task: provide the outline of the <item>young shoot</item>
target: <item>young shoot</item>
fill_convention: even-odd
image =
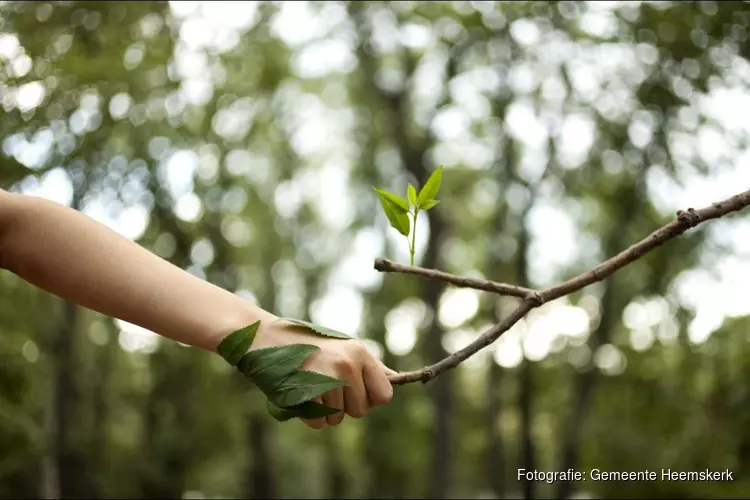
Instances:
[[[414,185],[408,183],[406,200],[400,196],[377,187],[373,187],[378,195],[385,214],[393,228],[406,237],[409,248],[410,260],[410,265],[414,267],[417,220],[420,211],[426,211],[436,206],[439,202],[436,198],[442,179],[442,165],[431,174],[431,175],[418,193]]]

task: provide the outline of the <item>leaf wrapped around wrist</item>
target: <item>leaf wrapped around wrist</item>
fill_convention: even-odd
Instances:
[[[311,400],[335,388],[347,385],[344,381],[318,373],[300,369],[305,360],[320,347],[307,344],[294,344],[265,348],[249,351],[260,325],[260,321],[237,330],[224,338],[217,348],[218,354],[259,388],[267,398],[267,410],[277,421],[284,421],[294,418],[317,419],[343,411]],[[299,320],[283,318],[277,321],[286,321],[306,328],[311,331],[324,336],[344,339],[351,338],[347,335],[321,326]]]

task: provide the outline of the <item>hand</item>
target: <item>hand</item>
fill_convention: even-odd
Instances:
[[[340,424],[346,414],[355,418],[362,418],[370,408],[390,402],[394,391],[387,376],[397,374],[387,367],[367,350],[362,343],[354,339],[339,339],[319,336],[302,327],[283,322],[262,321],[250,350],[292,344],[305,344],[314,345],[321,348],[308,357],[302,366],[303,370],[318,372],[347,382],[348,386],[335,389],[313,400],[344,411],[323,418],[312,420],[302,420],[305,424],[314,429],[322,429],[326,424],[334,426]]]

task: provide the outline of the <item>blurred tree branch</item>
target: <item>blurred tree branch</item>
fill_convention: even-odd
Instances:
[[[456,276],[436,270],[402,265],[386,259],[377,259],[374,266],[376,270],[383,272],[395,272],[415,275],[430,279],[443,281],[458,286],[493,292],[503,295],[518,297],[523,299],[513,312],[500,322],[485,332],[469,345],[434,364],[415,371],[406,372],[390,377],[391,384],[399,385],[419,381],[426,383],[441,374],[455,367],[482,349],[496,341],[500,336],[511,328],[531,310],[544,304],[570,294],[596,282],[602,281],[623,267],[639,259],[652,250],[701,223],[739,211],[750,205],[750,189],[729,198],[698,210],[692,208],[678,211],[676,219],[651,233],[650,235],[592,269],[560,284],[540,291],[497,282]]]

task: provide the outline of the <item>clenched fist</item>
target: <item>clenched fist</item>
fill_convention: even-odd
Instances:
[[[367,350],[362,343],[354,339],[341,339],[318,336],[303,327],[279,321],[262,321],[250,350],[294,344],[308,344],[321,348],[308,357],[302,367],[303,370],[316,372],[345,381],[348,385],[328,392],[313,400],[343,411],[324,418],[313,420],[302,420],[305,424],[315,429],[320,429],[326,424],[334,426],[342,422],[346,414],[355,418],[363,417],[370,408],[390,402],[393,394],[393,389],[388,377],[397,373],[387,367]]]

